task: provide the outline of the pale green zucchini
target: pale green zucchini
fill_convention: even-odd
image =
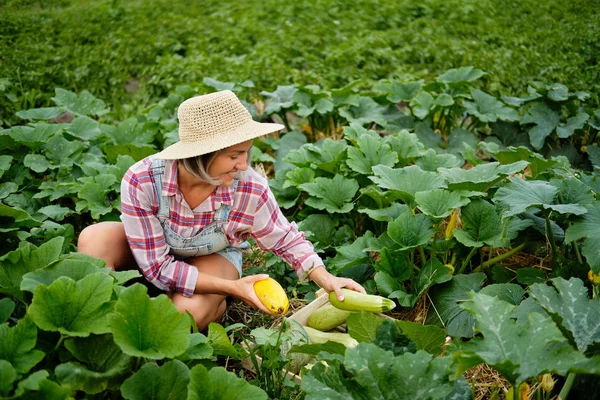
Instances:
[[[326,304],[316,310],[308,317],[307,324],[310,327],[322,331],[328,331],[346,322],[347,317],[353,312],[350,311],[342,310],[330,304]]]
[[[360,311],[385,312],[395,308],[395,301],[376,295],[370,295],[361,293],[347,289],[342,289],[344,296],[344,300],[342,301],[338,300],[334,291],[329,293],[329,298],[330,302],[333,306],[342,310],[351,311]]]

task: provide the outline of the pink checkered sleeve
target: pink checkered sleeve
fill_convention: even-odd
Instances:
[[[298,231],[297,224],[288,221],[281,211],[272,193],[268,188],[261,195],[258,201],[253,225],[252,236],[260,247],[265,250],[269,250],[281,258],[295,270],[300,280],[304,280],[308,279],[308,274],[315,268],[324,264],[321,258],[315,253],[313,245],[305,237],[305,233]]]
[[[198,276],[197,269],[182,261],[176,261],[169,251],[162,228],[156,214],[158,210],[158,205],[151,178],[147,166],[137,163],[125,174],[121,184],[121,204],[122,212],[121,216],[128,242],[137,263],[146,279],[162,290],[166,290],[181,293],[189,298],[194,292]]]

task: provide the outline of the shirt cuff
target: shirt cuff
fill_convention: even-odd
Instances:
[[[192,266],[181,261],[178,261],[185,265],[183,266],[182,271],[185,276],[180,282],[183,282],[179,285],[179,289],[182,295],[186,297],[190,297],[194,294],[199,274],[199,273],[196,267]]]
[[[299,269],[295,270],[300,280],[301,281],[305,281],[309,279],[309,274],[316,268],[324,265],[322,259],[315,253],[302,261]]]

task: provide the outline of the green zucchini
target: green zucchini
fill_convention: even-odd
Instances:
[[[310,327],[322,331],[328,331],[346,322],[347,317],[353,312],[350,311],[342,310],[330,304],[326,304],[315,311],[308,317],[307,324]]]
[[[329,341],[340,343],[347,347],[354,347],[358,345],[358,341],[346,333],[330,332],[323,332],[306,326],[304,328],[307,333],[309,337],[309,342],[312,344],[318,344],[325,343]]]
[[[334,291],[329,292],[329,298],[330,302],[333,306],[342,310],[351,311],[360,311],[385,312],[394,308],[396,304],[393,300],[379,296],[360,293],[349,289],[342,289],[344,296],[344,301],[339,301]]]

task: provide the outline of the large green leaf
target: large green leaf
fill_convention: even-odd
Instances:
[[[127,354],[138,357],[144,357],[154,359],[161,359],[167,357],[174,357],[184,352],[189,344],[189,321],[186,315],[179,313],[169,298],[165,295],[160,295],[155,298],[150,298],[147,294],[147,288],[140,284],[134,284],[121,292],[115,307],[115,312],[110,321],[115,343]]]
[[[160,366],[153,362],[147,363],[139,370],[122,384],[120,389],[123,398],[135,400],[176,400],[188,398],[188,385],[190,381],[190,371],[184,363],[178,360],[171,360]]]
[[[86,276],[77,282],[67,277],[61,277],[57,279],[49,286],[39,285],[34,292],[33,299],[28,312],[38,327],[48,331],[57,331],[64,335],[86,337],[92,333],[99,334],[110,332],[109,319],[113,309],[111,298],[113,290],[113,279],[104,273],[99,272]]]
[[[425,292],[428,289],[435,284],[438,284],[446,282],[452,279],[451,270],[438,260],[432,257],[421,270],[414,281],[411,289],[411,293],[407,293],[402,287],[388,295],[388,297],[397,299],[401,306],[406,307],[413,308],[418,300]]]
[[[496,98],[477,89],[471,89],[471,95],[474,101],[474,102],[465,101],[463,104],[466,110],[467,114],[472,115],[484,123],[495,122],[498,120],[509,121],[517,121],[519,118],[517,111],[507,106]]]
[[[413,133],[409,133],[407,130],[403,130],[395,134],[386,136],[383,138],[384,142],[389,144],[391,148],[398,156],[398,161],[399,165],[404,166],[419,158],[424,152],[425,147],[418,139],[417,135]],[[379,164],[388,165],[382,162],[381,161]]]
[[[45,268],[30,272],[24,275],[20,287],[22,291],[28,291],[33,293],[40,284],[48,286],[60,277],[65,276],[77,281],[88,275],[99,272],[109,273],[109,270],[104,270],[96,264],[88,261],[76,259],[63,259]]]
[[[47,141],[55,135],[62,131],[62,128],[53,124],[36,124],[35,127],[25,126],[16,126],[11,128],[9,132],[10,137],[16,142],[25,146],[36,152],[45,145]]]
[[[520,121],[521,125],[528,124],[532,124],[536,125],[529,130],[530,143],[536,150],[540,150],[543,147],[545,139],[556,129],[560,122],[560,114],[544,103],[538,102],[533,105],[528,111],[526,115]]]
[[[62,165],[66,166],[70,169],[72,167],[78,154],[82,152],[84,148],[83,144],[79,141],[70,141],[66,139],[61,135],[59,136],[54,136],[47,140],[45,146],[46,149],[45,156],[54,167],[52,168],[57,168]]]
[[[264,91],[260,92],[261,95],[270,98],[270,99],[264,112],[268,115],[275,113],[279,113],[282,109],[284,110],[293,107],[293,99],[298,90],[294,85],[285,86],[279,85],[274,92],[270,92]]]
[[[17,372],[9,362],[0,358],[0,396],[7,397],[12,390],[14,382],[17,378]]]
[[[415,200],[419,209],[425,214],[435,219],[440,219],[448,216],[452,213],[454,209],[462,207],[470,202],[469,198],[462,196],[461,192],[455,191],[451,191],[444,189],[435,189],[433,190],[418,192],[415,195]]]
[[[451,379],[452,372],[449,367],[451,362],[449,358],[436,358],[422,350],[415,353],[405,353],[396,357],[392,352],[384,350],[373,344],[361,343],[359,345],[346,351],[343,367],[337,362],[328,362],[328,366],[318,363],[303,377],[301,387],[306,394],[306,400],[337,399],[341,400],[354,399],[383,399],[387,400],[406,399],[440,399],[451,393],[453,386]]]
[[[372,167],[376,165],[383,165],[393,167],[398,160],[398,155],[391,150],[390,146],[384,143],[382,139],[375,138],[371,136],[366,135],[360,137],[357,143],[358,147],[348,147],[348,158],[346,162],[351,169],[361,174],[368,175],[372,173]]]
[[[410,82],[404,83],[396,81],[392,81],[390,87],[390,94],[387,96],[388,100],[394,103],[403,102],[408,102],[413,99],[421,89],[421,82]]]
[[[396,203],[392,203],[389,207],[385,208],[371,209],[359,209],[358,212],[367,214],[370,218],[374,220],[379,221],[389,222],[394,220],[403,213],[408,211],[408,207],[404,204]]]
[[[100,116],[107,113],[109,111],[103,101],[94,97],[91,93],[85,90],[78,95],[72,92],[59,88],[55,88],[55,95],[52,99],[58,106],[75,115],[93,115]]]
[[[529,167],[531,171],[532,177],[534,179],[540,174],[557,163],[556,160],[545,159],[541,154],[533,152],[525,147],[521,146],[519,147],[508,147],[508,149],[503,150],[492,153],[495,158],[502,164],[514,163],[523,160],[529,162]]]
[[[369,256],[367,248],[378,245],[378,241],[370,231],[367,231],[364,235],[357,238],[352,244],[338,247],[336,249],[337,253],[330,265],[341,269],[362,263],[368,262]]]
[[[373,343],[377,335],[377,330],[384,320],[384,319],[375,315],[374,313],[365,311],[349,314],[346,323],[348,332],[352,338],[356,339],[359,342]]]
[[[589,346],[596,342],[600,342],[600,303],[595,299],[588,299],[588,291],[580,279],[574,278],[567,280],[559,277],[551,280],[554,288],[545,284],[535,284],[529,287],[529,293],[544,309],[553,319],[570,340],[572,345],[584,353]]]
[[[574,116],[567,119],[566,123],[561,123],[557,126],[556,130],[558,138],[567,138],[571,136],[577,130],[582,129],[585,125],[589,118],[588,114],[584,112],[580,112]]]
[[[14,398],[33,399],[41,399],[62,400],[73,399],[73,392],[71,388],[67,387],[63,387],[48,378],[50,374],[45,370],[41,370],[33,373],[23,380],[19,382],[14,394]]]
[[[282,187],[284,189],[291,187],[297,187],[305,183],[314,182],[315,174],[314,170],[310,168],[295,168],[287,171],[285,175],[285,180]]]
[[[512,178],[508,184],[498,189],[494,197],[494,201],[501,205],[504,209],[503,216],[512,216],[523,213],[532,207],[540,207],[554,211],[563,214],[569,213],[579,215],[586,213],[587,211],[583,206],[576,204],[555,204],[554,200],[558,192],[558,188],[545,181],[534,180],[528,181],[518,178]]]
[[[472,291],[478,292],[481,288],[486,277],[484,273],[473,273],[466,275],[456,275],[450,282],[435,286],[429,292],[433,306],[429,308],[426,323],[445,327],[447,334],[453,337],[464,337],[469,338],[473,337],[475,321],[473,316],[463,309],[460,304],[469,299],[468,293]]]
[[[308,238],[317,249],[325,249],[331,246],[333,242],[333,238],[336,232],[335,223],[329,215],[325,214],[311,214],[301,222],[298,226],[299,229],[305,232],[309,232]]]
[[[579,180],[574,178],[567,178],[563,179],[554,179],[549,182],[558,189],[557,198],[557,203],[562,204],[576,204],[584,206],[594,203],[596,199],[591,188]]]
[[[15,114],[20,118],[28,120],[48,120],[60,116],[64,112],[58,108],[54,107],[45,107],[43,108],[37,108],[25,110],[20,111]]]
[[[223,355],[229,357],[238,358],[238,352],[232,344],[230,339],[224,327],[216,322],[210,322],[208,328],[208,343],[213,349],[214,355]]]
[[[433,149],[428,148],[415,162],[415,164],[425,171],[436,172],[438,168],[451,168],[457,166],[457,157],[452,154],[439,154]]]
[[[376,337],[373,343],[385,350],[391,351],[395,356],[409,352],[413,353],[417,351],[417,347],[415,343],[410,340],[403,332],[399,325],[393,319],[384,318],[382,322],[377,329]]]
[[[418,246],[426,244],[434,233],[433,225],[429,217],[423,214],[418,214],[414,215],[410,212],[404,212],[395,220],[388,224],[387,232],[390,238],[400,246],[400,250],[406,250],[414,248]]]
[[[337,173],[345,158],[348,146],[345,141],[338,141],[327,138],[316,144],[311,144],[303,145],[311,156],[312,162],[318,168],[333,174]]]
[[[435,79],[439,82],[453,84],[467,82],[471,82],[476,80],[480,78],[485,74],[482,70],[474,68],[473,66],[464,66],[466,67],[455,68],[447,70]]]
[[[371,180],[383,188],[392,190],[407,204],[412,205],[414,201],[416,193],[418,192],[442,188],[446,186],[443,178],[437,173],[424,171],[417,166],[410,166],[398,169],[391,168],[383,165],[373,167],[373,171],[375,175],[370,177]]]
[[[86,338],[76,338],[65,341],[65,347],[81,362],[71,362],[58,365],[55,370],[55,374],[59,382],[76,390],[81,390],[89,394],[93,394],[103,392],[112,385],[119,386],[122,378],[132,370],[135,358],[124,354],[114,342],[110,334],[103,335],[92,335]]]
[[[354,196],[358,190],[359,186],[356,180],[345,178],[341,175],[336,175],[333,179],[320,177],[316,179],[314,183],[306,183],[300,186],[300,188],[315,197],[307,199],[306,204],[314,208],[327,211],[331,213],[346,213],[352,210],[354,206],[352,202]]]
[[[188,395],[187,400],[267,400],[268,396],[263,389],[252,385],[244,379],[238,377],[233,373],[226,370],[222,367],[214,367],[208,370],[202,365],[197,365],[191,369]]]
[[[575,240],[586,238],[582,248],[582,253],[595,274],[600,274],[600,201],[597,201],[592,204],[585,206],[588,212],[582,216],[567,229],[565,233],[565,242],[569,243]]]
[[[107,200],[106,198],[108,191],[99,184],[94,182],[88,182],[83,185],[79,192],[79,198],[76,205],[76,211],[81,212],[85,210],[89,210],[93,219],[98,220],[102,215],[112,212],[112,206],[107,206]]]
[[[14,302],[9,298],[2,298],[4,299],[0,299],[0,324],[4,324],[10,317],[16,306]]]
[[[526,323],[520,323],[512,318],[515,306],[493,297],[478,293],[472,293],[472,300],[464,303],[462,307],[472,313],[477,321],[476,331],[482,334],[483,338],[475,338],[461,346],[462,350],[458,355],[459,359],[466,359],[466,365],[472,365],[479,359],[498,371],[513,384],[519,384],[530,378],[538,376],[544,373],[554,373],[565,376],[574,365],[586,362],[585,356],[571,347],[552,320],[537,313],[530,313]]]
[[[384,108],[371,98],[369,97],[359,96],[359,106],[350,106],[346,109],[339,109],[339,115],[347,119],[348,121],[363,125],[374,122],[381,126],[386,126],[386,120],[383,114]]]
[[[58,259],[61,253],[64,240],[61,236],[49,241],[38,247],[28,242],[20,242],[19,248],[0,257],[0,288],[10,288],[20,292],[20,287],[23,276],[27,273],[33,271],[43,268]]]
[[[429,93],[425,91],[420,91],[410,102],[411,109],[414,116],[422,120],[426,118],[429,114],[430,110],[434,107],[434,100],[433,96]]]
[[[208,338],[204,335],[200,333],[194,333],[190,335],[190,342],[189,346],[185,352],[176,358],[185,362],[191,360],[206,359],[210,359],[214,356],[214,352],[212,346],[208,342]]]
[[[48,161],[45,156],[37,154],[27,154],[23,160],[23,165],[29,168],[33,171],[39,173],[43,173],[49,169],[50,165]]]
[[[495,206],[487,201],[483,200],[475,200],[462,209],[461,216],[463,223],[462,230],[455,229],[453,232],[455,238],[461,243],[468,247],[481,247],[486,244],[490,244],[497,240],[502,232],[501,218],[498,214]]]
[[[88,117],[84,116],[81,116],[74,119],[71,124],[67,129],[68,133],[80,139],[88,141],[96,139],[101,135],[101,130],[100,130],[98,122]]]
[[[153,122],[140,123],[136,117],[132,117],[115,125],[102,125],[101,127],[103,132],[114,140],[114,144],[123,146],[126,145],[133,144],[137,146],[144,145],[148,145],[152,146],[159,127]]]
[[[27,316],[18,322],[15,326],[11,327],[6,323],[0,324],[0,360],[5,360],[9,362],[16,372],[24,374],[30,370],[42,360],[45,356],[44,352],[35,349],[37,338],[37,328],[30,318]]]
[[[444,330],[436,326],[430,325],[423,325],[422,323],[418,323],[402,320],[395,321],[401,329],[404,335],[416,344],[418,350],[423,350],[435,356],[441,355],[446,338],[446,334]]]
[[[494,297],[507,302],[516,306],[521,304],[525,292],[522,287],[516,284],[510,283],[503,283],[501,284],[494,284],[488,285],[481,289],[479,293]]]
[[[496,162],[487,163],[476,166],[468,170],[460,168],[439,168],[439,173],[447,180],[449,189],[454,190],[480,191],[485,192],[501,179],[507,176],[524,170],[528,164],[526,161],[519,161],[511,164],[501,165]]]

